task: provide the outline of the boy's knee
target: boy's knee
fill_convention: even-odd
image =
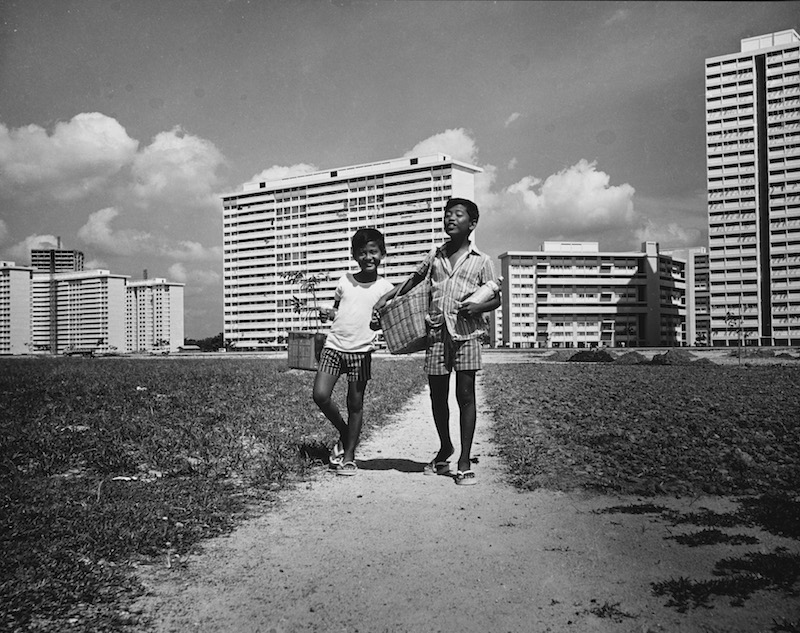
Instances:
[[[316,405],[321,406],[326,404],[330,400],[330,396],[323,391],[314,390],[312,394],[312,398]]]
[[[474,404],[475,400],[475,395],[474,391],[468,388],[463,388],[459,389],[456,389],[456,399],[460,406],[462,406]]]
[[[348,411],[352,413],[355,412],[360,412],[363,408],[363,396],[348,396],[347,401]]]

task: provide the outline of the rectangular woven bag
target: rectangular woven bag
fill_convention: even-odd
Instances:
[[[430,296],[430,282],[426,280],[401,297],[390,301],[380,310],[380,320],[384,338],[388,349],[391,354],[408,354],[427,349],[427,330],[425,318],[429,308]]]

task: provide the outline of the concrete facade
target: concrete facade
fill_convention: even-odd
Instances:
[[[30,309],[30,300],[32,268],[20,266],[16,266],[14,262],[0,261],[0,354],[24,354],[29,352],[31,328]]]
[[[327,329],[313,320],[308,309],[312,304],[331,305],[336,282],[343,273],[357,269],[351,255],[351,239],[357,228],[374,227],[384,234],[387,251],[380,273],[395,284],[409,275],[427,252],[445,240],[442,225],[444,205],[450,197],[474,198],[474,175],[482,170],[440,153],[337,168],[268,182],[247,183],[241,192],[222,195],[224,224],[224,334],[226,343],[236,348],[258,348],[268,346],[285,346],[288,330]],[[298,274],[318,281],[313,292],[291,278]]]
[[[800,37],[794,29],[742,39],[740,52],[705,59],[706,130],[708,195],[711,337],[714,346],[747,345],[800,345]]]
[[[686,345],[685,262],[660,253],[656,242],[644,242],[641,252],[601,252],[596,242],[545,242],[540,251],[508,252],[501,255],[502,292],[501,345],[516,348],[536,347],[653,346]]]

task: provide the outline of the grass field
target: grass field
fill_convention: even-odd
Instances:
[[[136,624],[121,608],[140,592],[130,566],[191,551],[205,538],[231,530],[252,508],[289,482],[301,480],[310,466],[325,457],[335,434],[310,400],[313,373],[286,369],[286,360],[222,359],[0,359],[0,545],[0,631],[121,631]],[[632,494],[719,494],[776,496],[782,503],[757,506],[760,512],[771,512],[771,523],[798,539],[797,493],[800,485],[800,367],[636,366],[560,363],[546,364],[487,365],[483,378],[489,405],[496,415],[495,437],[513,484],[521,488],[584,489]],[[366,432],[379,427],[426,383],[419,360],[376,359],[365,408]],[[342,403],[345,386],[340,383],[335,396]]]
[[[0,359],[0,546],[0,631],[121,631],[127,624],[117,608],[140,592],[129,567],[140,561],[188,552],[203,539],[230,530],[254,504],[303,474],[315,460],[324,459],[337,434],[310,399],[314,373],[287,369],[285,360],[215,359]],[[376,361],[365,402],[365,436],[383,424],[425,381],[419,361]],[[334,396],[343,406],[346,381],[339,381]]]

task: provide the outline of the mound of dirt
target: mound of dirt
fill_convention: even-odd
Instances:
[[[571,356],[567,361],[574,362],[612,362],[616,359],[611,354],[604,350],[598,350],[581,350]]]
[[[689,364],[695,361],[695,358],[693,354],[687,351],[680,349],[671,349],[664,353],[655,355],[650,362],[656,365],[682,365]]]
[[[635,364],[645,364],[649,362],[647,358],[640,353],[635,351],[631,351],[622,355],[617,358],[614,362],[620,364],[632,365]]]
[[[570,360],[575,353],[573,350],[559,349],[554,352],[545,358],[545,360],[553,362],[565,362]]]

